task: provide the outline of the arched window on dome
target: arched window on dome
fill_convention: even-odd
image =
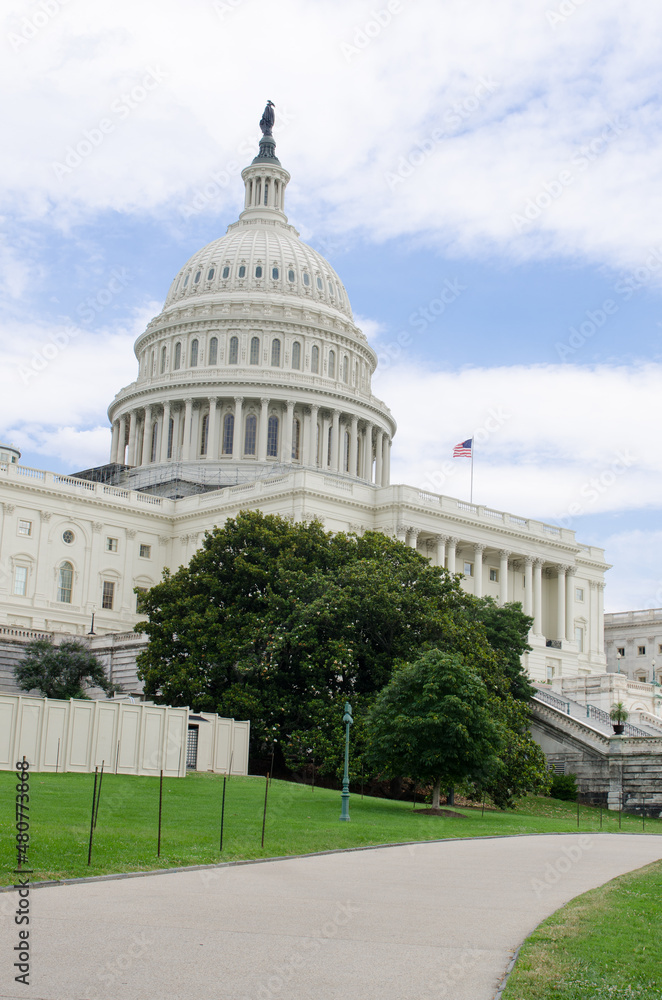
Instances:
[[[184,280],[183,288],[186,288],[188,284],[189,280],[190,274],[187,274]]]
[[[311,372],[315,373],[319,373],[319,348],[317,345],[313,345],[311,352]]]
[[[334,288],[332,283],[329,279],[328,284],[329,293],[333,298],[334,294]]]
[[[349,473],[350,440],[350,436],[348,431],[345,431],[343,436],[344,440],[343,451],[343,470]]]
[[[228,362],[230,365],[234,365],[238,364],[238,348],[239,344],[237,335],[230,338],[229,351],[229,357]]]
[[[319,275],[317,278],[317,286],[318,290],[323,290],[323,283],[322,279]]]
[[[194,339],[191,344],[190,357],[190,367],[197,367],[198,363],[198,353],[199,343],[197,339]]]
[[[246,267],[245,265],[241,265],[238,270],[238,277],[241,278],[245,278],[246,274]]]
[[[152,377],[155,373],[156,367],[155,350],[151,350],[150,367],[149,373]]]
[[[267,457],[271,457],[276,458],[278,455],[278,442],[279,418],[275,416],[271,416],[268,420],[267,435]]]
[[[208,363],[210,367],[217,365],[218,355],[218,339],[215,337],[211,337],[209,345],[209,359]]]
[[[167,455],[167,459],[172,459],[173,449],[174,425],[174,419],[170,417],[168,425]]]
[[[181,368],[181,343],[177,342],[175,346],[174,361],[173,367],[175,371]]]
[[[288,280],[290,283],[294,283],[295,279],[295,273],[293,269],[289,269],[288,272]]]
[[[201,456],[206,456],[208,443],[209,419],[209,414],[205,414],[202,419],[201,429],[200,452]]]
[[[301,425],[298,418],[294,418],[292,432],[292,461],[299,461],[300,457],[300,447]]]
[[[228,279],[230,274],[230,268],[229,266],[225,266],[222,271],[222,278],[224,279]]]
[[[215,272],[215,268],[213,267],[209,269],[207,276],[207,281],[209,281],[213,280]]]
[[[349,384],[349,361],[348,356],[344,356],[343,360],[342,371],[342,379],[344,383]]]
[[[166,347],[163,345],[161,352],[160,374],[164,374],[166,369],[167,353]]]
[[[231,413],[225,415],[223,423],[222,452],[225,455],[231,455],[233,451],[234,423],[234,415]]]
[[[157,455],[158,427],[158,423],[155,421],[152,428],[152,434],[150,454],[150,462],[153,463],[156,461]]]
[[[272,279],[274,280],[278,280],[279,276],[279,270],[277,267],[273,267],[272,270]]]
[[[201,275],[201,270],[197,270],[196,274],[195,272],[194,283],[196,284],[200,281]]]
[[[244,455],[254,456],[256,452],[257,417],[253,414],[249,414],[246,419],[245,428]]]
[[[249,361],[251,365],[258,365],[260,361],[260,341],[259,337],[254,337],[251,339],[250,350],[250,354]]]
[[[264,187],[264,206],[268,205],[269,184],[268,180],[265,180]]]
[[[292,346],[292,369],[296,370],[300,370],[301,356],[301,346],[299,342],[294,342]]]
[[[281,343],[280,339],[276,339],[272,341],[271,354],[271,367],[280,367],[281,355]]]
[[[73,570],[73,565],[69,562],[63,562],[59,568],[58,577],[58,582],[57,601],[60,602],[70,604],[72,600]]]
[[[328,372],[329,378],[335,378],[335,352],[330,349],[328,357]]]
[[[303,272],[303,282],[305,286],[310,286],[310,276],[307,272]]]
[[[255,269],[255,275],[256,279],[261,279],[263,276],[263,270],[262,266],[258,265],[257,265]]]

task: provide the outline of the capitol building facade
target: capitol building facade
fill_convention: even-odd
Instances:
[[[417,549],[434,564],[462,574],[462,584],[469,592],[502,602],[519,600],[534,620],[526,666],[535,681],[604,672],[603,623],[604,556],[602,550],[577,543],[574,531],[390,482],[390,459],[396,423],[388,407],[372,394],[371,381],[378,359],[354,320],[344,284],[323,256],[302,242],[283,211],[289,175],[277,159],[268,115],[258,155],[242,174],[246,192],[244,210],[224,235],[193,255],[175,277],[162,310],[135,343],[138,377],[110,403],[111,444],[108,464],[69,476],[23,467],[15,450],[0,448],[0,641],[24,641],[40,633],[88,634],[94,613],[94,646],[107,652],[123,644],[136,652],[144,641],[131,633],[137,622],[135,588],[148,589],[160,580],[163,569],[187,563],[207,530],[246,509],[321,521],[329,531],[382,531]],[[123,679],[129,690],[140,691],[128,659]]]

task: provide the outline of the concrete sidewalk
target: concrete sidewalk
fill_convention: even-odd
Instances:
[[[18,940],[12,914],[17,901],[14,893],[0,895],[1,924],[0,998],[43,1000],[365,1000],[491,1000],[515,949],[539,922],[576,895],[662,857],[662,837],[607,834],[577,834],[429,843],[173,874],[35,889],[31,896],[32,975],[30,988],[14,983],[13,948]]]

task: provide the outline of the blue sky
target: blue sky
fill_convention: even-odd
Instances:
[[[8,141],[0,152],[0,353],[0,437],[20,445],[27,465],[70,472],[106,461],[109,443],[106,408],[115,392],[135,377],[134,340],[160,308],[172,278],[192,252],[223,233],[242,207],[241,170],[257,148],[258,120],[267,97],[276,103],[278,155],[292,175],[285,205],[292,224],[330,260],[346,284],[355,315],[381,359],[373,389],[391,407],[399,425],[393,453],[393,479],[464,497],[468,492],[468,463],[459,460],[446,472],[453,444],[476,434],[475,499],[490,506],[573,527],[581,541],[603,546],[611,563],[605,604],[612,610],[662,605],[660,392],[662,311],[661,130],[659,51],[662,12],[643,2],[575,2],[393,0],[388,4],[309,0],[216,0],[68,3],[15,0],[3,9],[0,116]]]

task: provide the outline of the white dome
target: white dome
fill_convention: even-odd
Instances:
[[[225,293],[250,293],[251,298],[262,293],[270,298],[279,294],[306,299],[313,303],[321,303],[352,320],[352,312],[346,291],[337,273],[319,253],[301,241],[294,227],[279,222],[257,221],[238,221],[230,226],[226,235],[210,243],[192,256],[174,279],[165,302],[164,310],[185,300],[204,300],[210,297],[216,300]]]

